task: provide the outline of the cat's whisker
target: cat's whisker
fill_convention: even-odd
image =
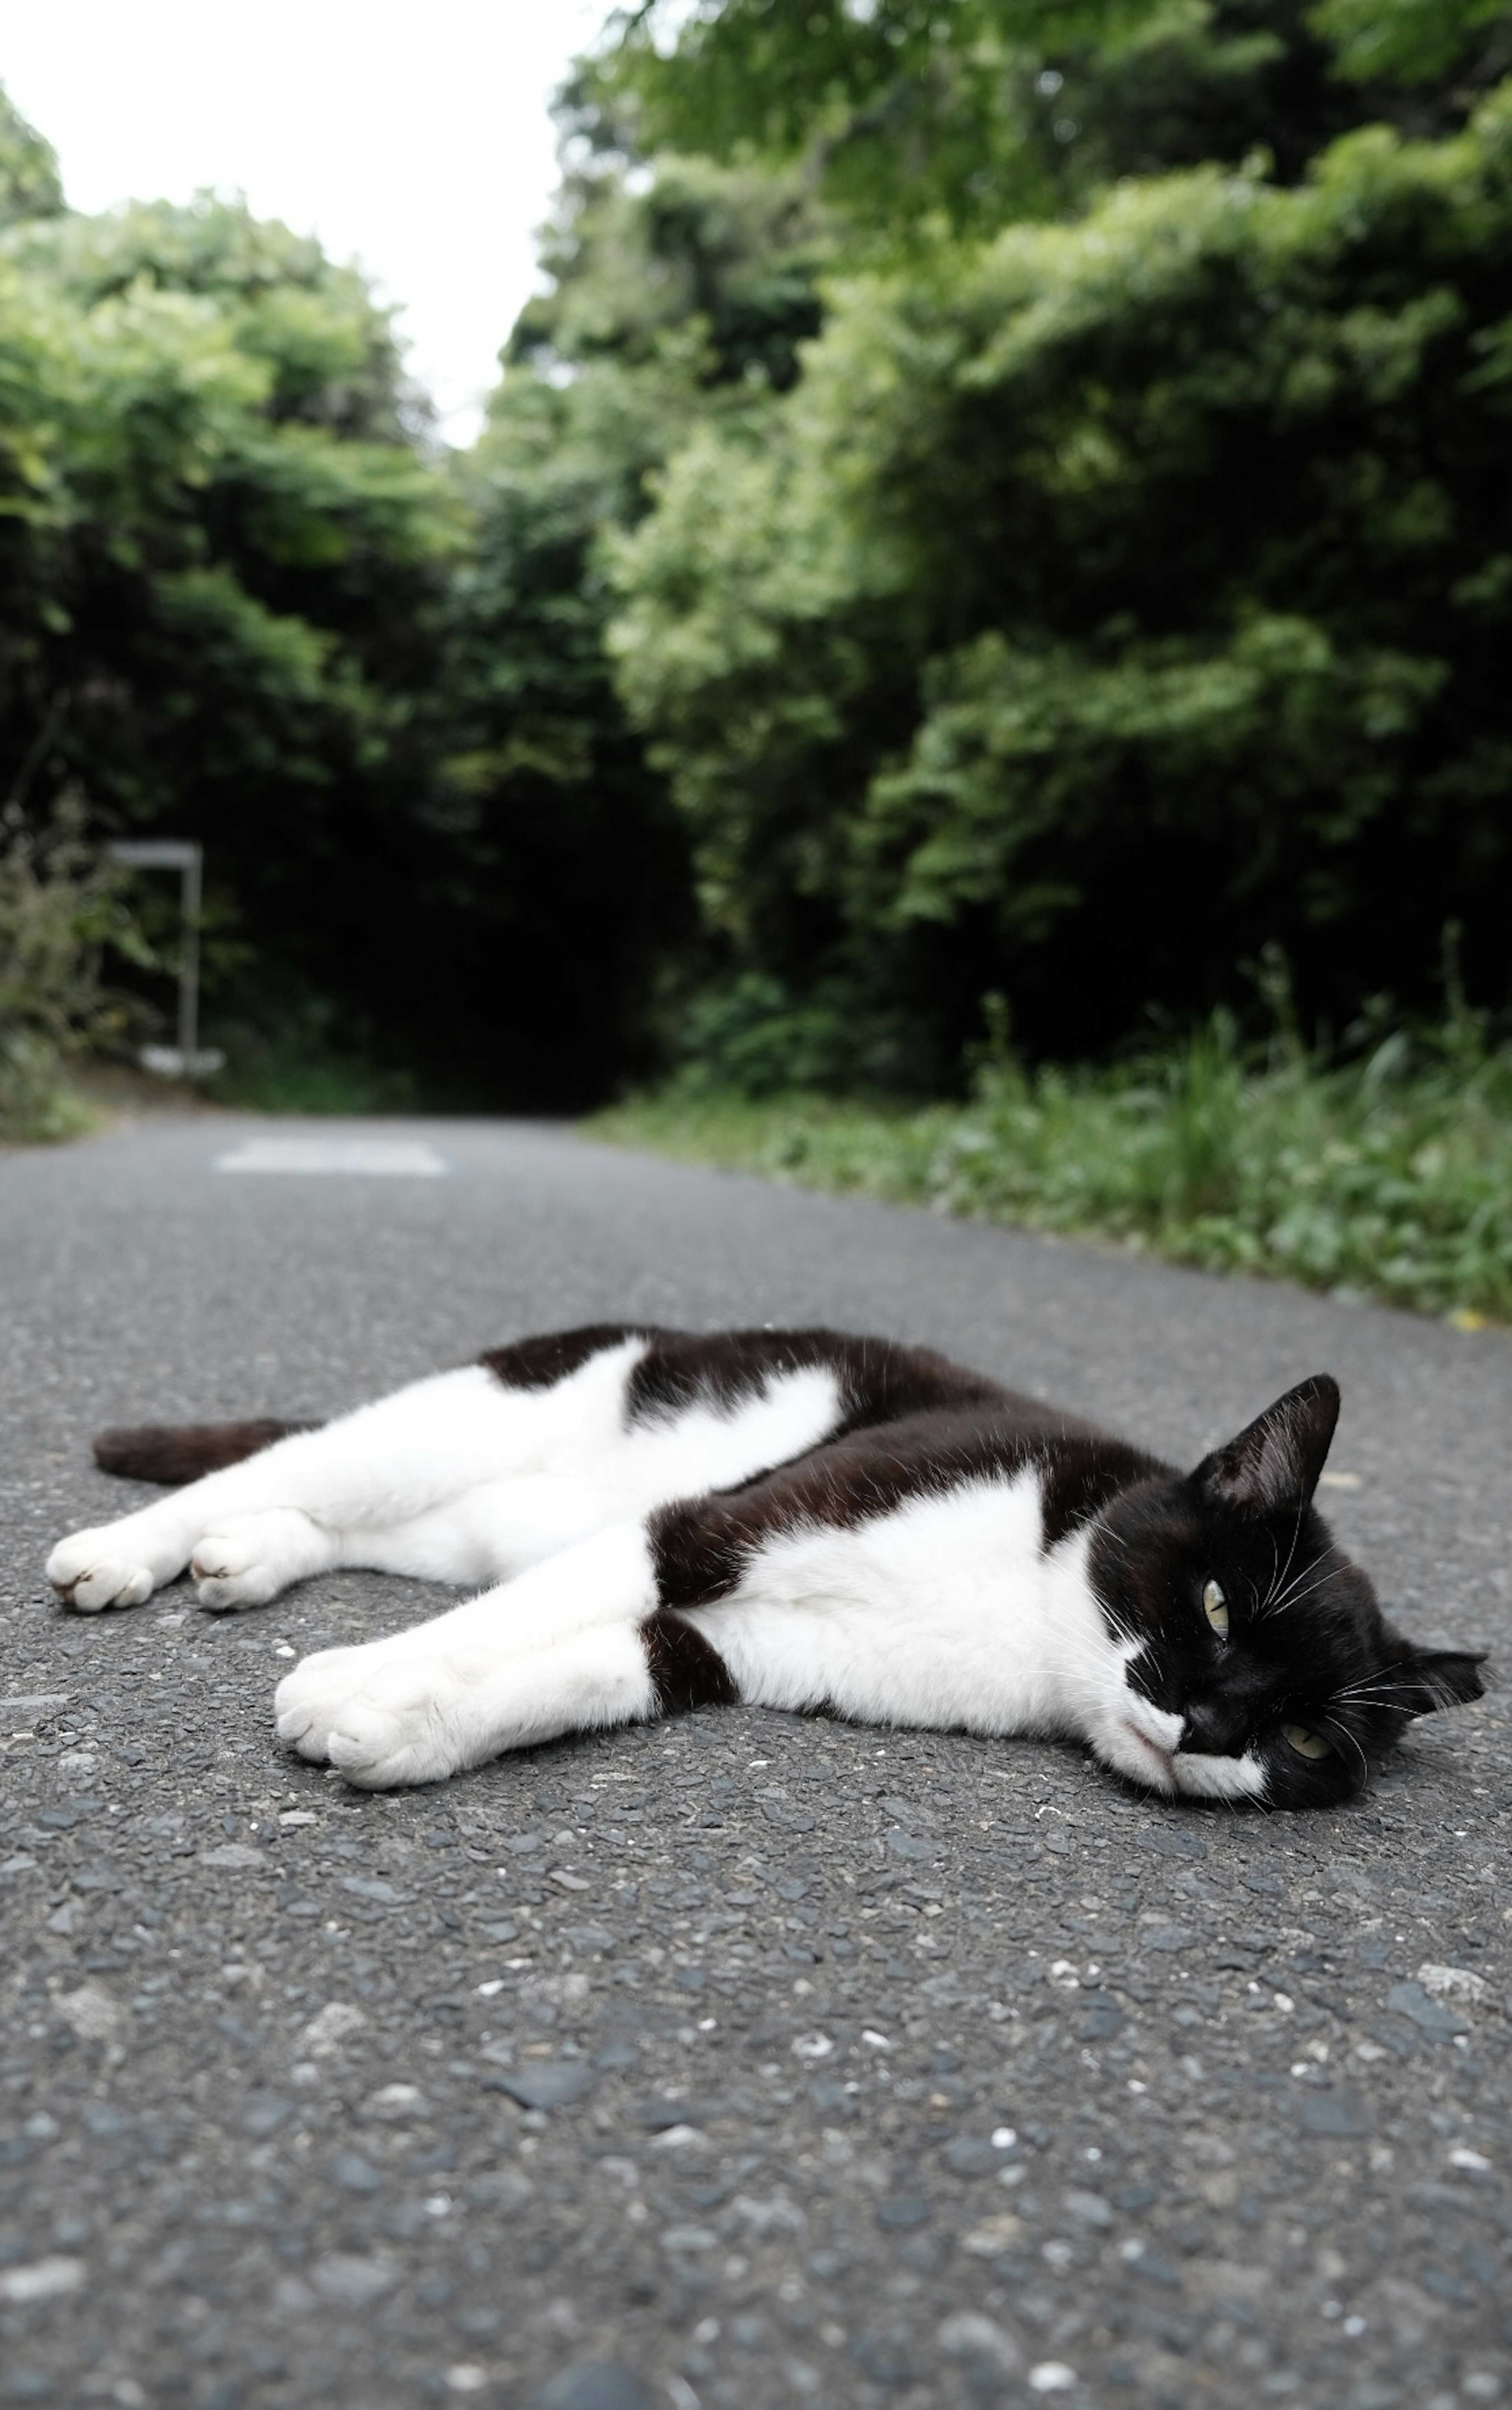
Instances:
[[[1323,1574],[1304,1590],[1300,1589],[1307,1575],[1325,1562],[1324,1557],[1320,1556],[1300,1573],[1288,1589],[1269,1610],[1272,1617],[1291,1611],[1324,1586],[1333,1571],[1331,1563],[1326,1564]]]
[[[1299,1507],[1291,1542],[1286,1563],[1272,1585],[1272,1596],[1276,1588],[1285,1584],[1293,1560],[1301,1534],[1301,1525],[1306,1510],[1305,1503]]]
[[[1276,1591],[1272,1593],[1272,1611],[1280,1611],[1293,1595],[1299,1587],[1318,1565],[1324,1562],[1330,1553],[1329,1549],[1322,1549],[1305,1564],[1299,1568],[1295,1575]]]

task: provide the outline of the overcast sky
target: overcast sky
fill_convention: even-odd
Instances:
[[[589,44],[607,16],[609,0],[430,0],[400,11],[390,0],[39,0],[7,8],[0,39],[0,82],[58,152],[68,203],[92,213],[128,198],[185,200],[201,186],[242,188],[255,212],[317,234],[336,257],[358,259],[390,299],[403,303],[411,368],[434,395],[452,441],[470,441],[501,341],[535,280],[531,239],[556,182],[548,97],[573,56]]]

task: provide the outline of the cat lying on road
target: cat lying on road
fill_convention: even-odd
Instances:
[[[279,1685],[277,1731],[294,1749],[369,1788],[433,1781],[514,1748],[718,1701],[829,1711],[859,1722],[1076,1737],[1119,1774],[1159,1793],[1299,1808],[1345,1798],[1416,1715],[1481,1695],[1480,1657],[1416,1647],[1384,1620],[1368,1577],[1338,1550],[1311,1503],[1337,1420],[1340,1392],[1326,1374],[1301,1382],[1185,1477],[1132,1445],[923,1350],[819,1329],[685,1334],[626,1324],[525,1339],[314,1429],[270,1422],[109,1430],[94,1445],[106,1471],[186,1488],[53,1549],[48,1577],[77,1612],[137,1604],[190,1566],[207,1609],[260,1605],[298,1579],[349,1566],[487,1589],[435,1619],[385,1640],[311,1655]]]

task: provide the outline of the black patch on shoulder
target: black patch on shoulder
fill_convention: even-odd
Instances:
[[[1044,1548],[1047,1552],[1067,1535],[1092,1519],[1112,1497],[1142,1480],[1170,1476],[1170,1468],[1117,1439],[1068,1434],[1040,1463]]]
[[[654,1341],[668,1336],[654,1326],[620,1323],[589,1325],[560,1332],[532,1336],[483,1354],[477,1360],[506,1387],[523,1389],[548,1389],[578,1370],[593,1357],[619,1345],[633,1336]]]
[[[98,1467],[110,1475],[178,1487],[247,1459],[287,1436],[322,1428],[313,1422],[260,1418],[218,1424],[169,1426],[112,1427],[95,1435],[91,1445]]]
[[[739,1693],[723,1660],[704,1635],[676,1613],[662,1607],[641,1626],[649,1670],[655,1688],[657,1712],[662,1715],[683,1713],[705,1705],[734,1705]]]

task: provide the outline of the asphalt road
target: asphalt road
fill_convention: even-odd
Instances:
[[[1304,1820],[1147,1803],[1067,1749],[728,1711],[543,1749],[418,1793],[363,1796],[277,1750],[269,1706],[289,1651],[379,1633],[430,1609],[419,1586],[346,1574],[239,1619],[202,1616],[182,1590],[94,1622],[60,1616],[40,1577],[49,1541],[127,1496],[89,1469],[87,1434],[111,1419],[327,1411],[525,1330],[629,1313],[691,1324],[821,1319],[932,1343],[1189,1459],[1305,1372],[1331,1368],[1346,1396],[1329,1506],[1410,1629],[1507,1652],[1512,1343],[1387,1314],[629,1157],[529,1126],[383,1125],[442,1154],[445,1178],[224,1175],[212,1164],[253,1124],[169,1121],[0,1162],[4,1542],[0,1602],[0,2402],[371,2409],[466,2398],[531,2410],[765,2410],[765,2405],[1328,2403],[1330,2410],[1454,2410],[1512,2392],[1507,2013],[1512,1742],[1505,1696],[1422,1726],[1388,1776],[1351,1810]]]

